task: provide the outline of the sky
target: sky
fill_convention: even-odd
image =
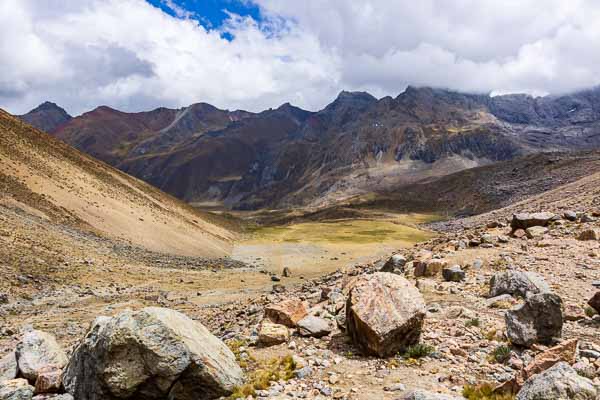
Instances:
[[[441,87],[468,92],[499,94],[523,92],[533,95],[562,94],[600,84],[600,2],[596,0],[419,0],[301,0],[0,0],[0,107],[16,114],[24,113],[44,101],[54,101],[74,116],[103,104],[125,111],[149,110],[161,106],[177,108],[204,101],[221,108],[258,111],[288,103],[310,110],[318,110],[333,100],[341,90],[365,90],[378,97],[399,95],[408,85]]]

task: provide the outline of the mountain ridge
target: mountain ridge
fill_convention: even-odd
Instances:
[[[404,185],[431,176],[441,176],[464,169],[506,160],[536,152],[582,150],[600,147],[600,89],[596,88],[562,96],[490,95],[464,93],[442,89],[410,86],[397,96],[378,99],[365,92],[341,92],[329,105],[314,113],[286,103],[277,108],[257,113],[221,110],[202,102],[177,110],[162,108],[140,113],[124,113],[116,111],[108,118],[87,113],[73,119],[50,133],[84,151],[189,202],[245,209],[321,204],[338,201],[361,193]]]

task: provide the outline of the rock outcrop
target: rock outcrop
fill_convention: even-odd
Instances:
[[[425,313],[425,304],[422,296],[418,289],[403,277],[395,274],[381,272],[362,277],[354,285],[350,292],[346,306],[346,324],[348,333],[356,344],[366,353],[384,357],[392,355],[419,341]]]
[[[490,280],[490,288],[489,297],[494,297],[506,294],[526,297],[528,293],[533,294],[549,292],[550,288],[542,277],[538,274],[533,272],[517,271],[506,271],[494,274]]]
[[[520,229],[526,230],[531,227],[538,226],[544,227],[548,225],[553,218],[555,218],[555,214],[548,212],[542,212],[538,213],[522,213],[514,214],[511,223],[511,227],[513,231]]]
[[[403,273],[407,260],[403,255],[399,254],[394,254],[396,255],[391,256],[381,269],[380,272]]]
[[[551,344],[561,337],[563,324],[562,301],[560,297],[551,293],[542,293],[528,296],[525,303],[509,311],[505,315],[507,336],[513,344],[528,347],[536,343]]]
[[[516,400],[563,400],[567,399],[588,400],[595,400],[597,397],[597,390],[594,386],[591,380],[578,375],[576,371],[565,362],[560,362],[547,370],[528,379],[523,386],[517,395]]]
[[[295,327],[298,321],[307,316],[308,312],[304,303],[298,299],[289,299],[276,304],[271,304],[265,308],[264,312],[266,318],[270,319],[274,323],[284,325],[291,328]]]
[[[20,374],[34,384],[41,370],[51,367],[58,369],[62,369],[66,365],[68,360],[64,350],[60,347],[55,338],[51,334],[37,330],[30,330],[24,334],[16,349],[16,358]]]
[[[95,320],[83,341],[75,349],[63,378],[65,388],[78,400],[146,399],[211,399],[230,394],[234,387],[242,383],[242,372],[230,350],[201,324],[178,312],[163,308],[150,307],[137,311],[127,310],[112,318],[100,317]]]

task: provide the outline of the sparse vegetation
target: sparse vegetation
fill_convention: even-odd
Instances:
[[[597,314],[596,310],[589,306],[587,306],[584,311],[587,317],[591,318]]]
[[[265,390],[270,386],[271,382],[275,382],[281,380],[288,380],[293,378],[296,365],[291,355],[280,358],[275,358],[268,361],[256,362],[247,370],[247,377],[246,384],[235,389],[229,399],[245,398],[249,396],[256,396],[256,390]]]
[[[477,318],[473,318],[471,319],[470,319],[465,322],[465,326],[468,327],[479,327],[480,325],[480,320]]]
[[[503,364],[507,362],[508,361],[510,357],[511,351],[510,347],[509,347],[505,345],[500,345],[493,350],[491,354],[492,361]]]
[[[491,384],[485,383],[478,385],[468,385],[464,386],[462,394],[466,399],[471,400],[515,400],[515,395],[507,393],[495,393],[494,388]]]
[[[412,359],[418,359],[429,355],[435,351],[435,349],[433,346],[421,343],[418,343],[407,348],[403,355],[407,358]]]

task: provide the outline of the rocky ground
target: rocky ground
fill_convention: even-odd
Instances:
[[[234,398],[283,398],[391,399],[402,398],[512,398],[512,394],[483,396],[494,388],[518,392],[517,399],[597,398],[596,387],[600,385],[600,318],[594,309],[600,301],[591,301],[600,283],[600,216],[593,207],[559,212],[517,216],[516,223],[498,213],[480,217],[434,239],[398,253],[389,261],[345,268],[321,278],[304,282],[283,277],[268,277],[270,293],[252,292],[245,297],[202,304],[183,295],[191,290],[184,286],[168,292],[103,293],[104,306],[90,309],[83,303],[91,301],[84,290],[74,291],[75,303],[47,305],[41,295],[28,305],[10,295],[0,297],[4,324],[0,332],[3,354],[9,356],[21,344],[27,327],[16,321],[27,319],[35,328],[53,333],[69,355],[85,334],[93,310],[102,315],[114,315],[123,310],[155,306],[177,310],[206,326],[212,333],[228,345],[245,374],[245,381],[236,378]],[[48,324],[60,314],[78,324]],[[555,392],[535,397],[542,388]],[[411,390],[431,391],[418,397]],[[432,393],[442,393],[450,397],[435,397]]]

